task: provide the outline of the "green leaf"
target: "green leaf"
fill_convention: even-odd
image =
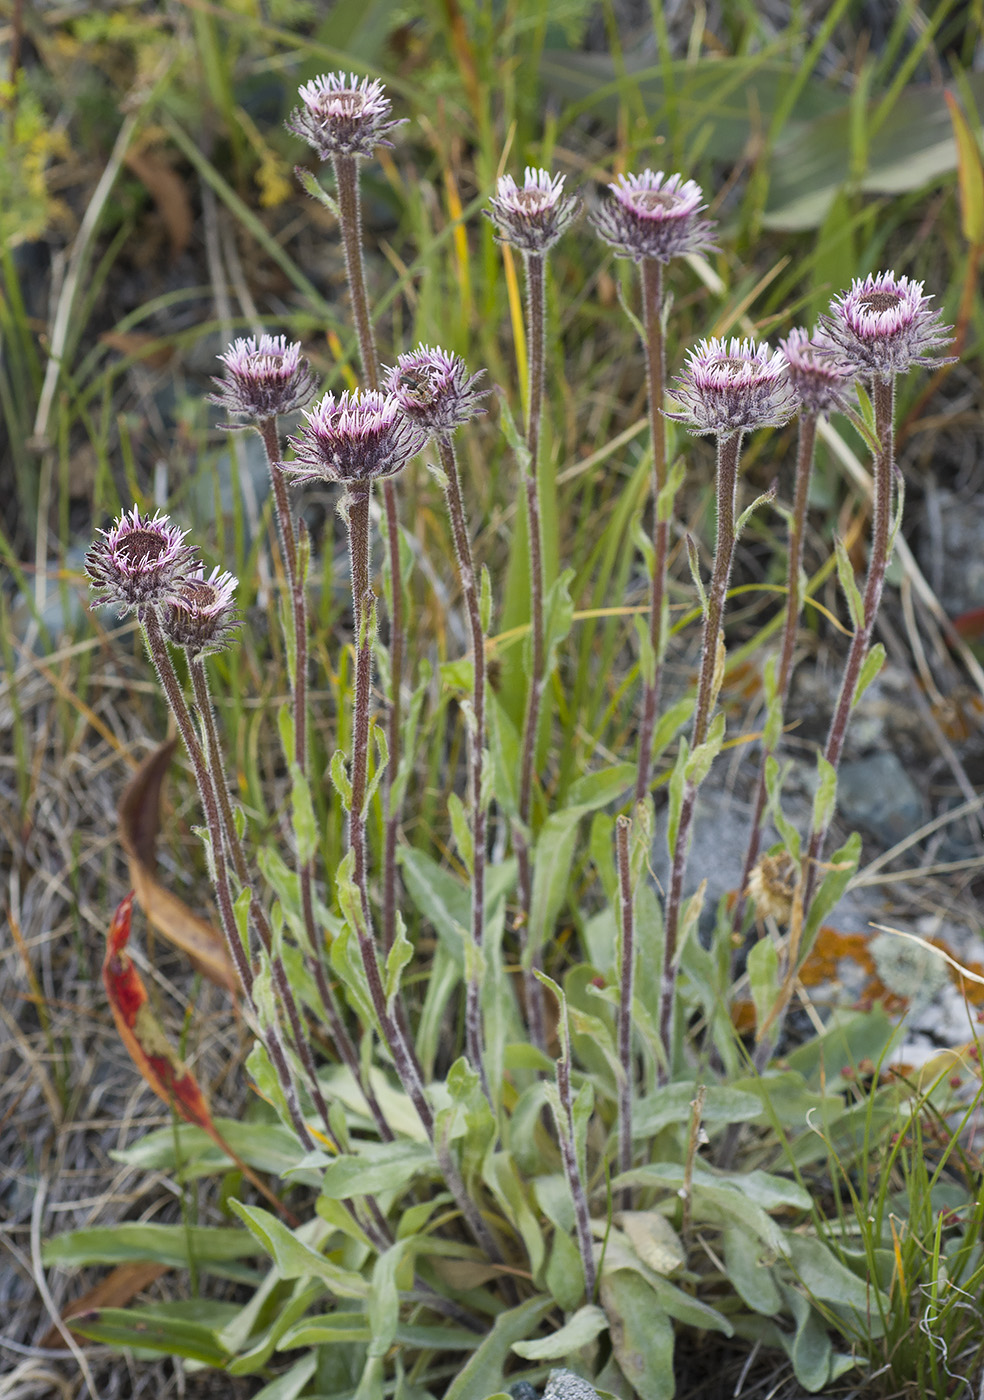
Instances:
[[[714,761],[720,753],[723,746],[725,735],[725,716],[723,710],[715,715],[709,727],[707,739],[690,753],[684,772],[686,781],[695,786],[700,786],[707,776]]]
[[[825,1388],[830,1380],[833,1346],[824,1323],[807,1298],[788,1286],[783,1286],[782,1292],[796,1325],[792,1339],[786,1346],[796,1378],[809,1392],[815,1393]]]
[[[567,568],[552,583],[547,593],[544,604],[545,671],[548,675],[556,663],[556,654],[561,644],[569,635],[573,622],[574,606],[570,594],[570,586],[575,577],[575,569]]]
[[[336,749],[332,757],[329,771],[332,782],[342,801],[343,806],[346,812],[351,811],[352,787],[348,775],[345,754],[341,749]]]
[[[291,764],[292,786],[292,825],[299,859],[302,864],[306,864],[313,860],[318,848],[318,832],[310,789],[307,779],[295,761]]]
[[[821,1240],[789,1232],[787,1236],[789,1262],[799,1281],[813,1297],[848,1308],[857,1310],[865,1320],[866,1327],[877,1317],[879,1310],[888,1311],[888,1301],[871,1282],[861,1279],[843,1264]]]
[[[570,873],[576,846],[577,828],[584,808],[570,808],[550,814],[539,833],[533,855],[533,883],[528,937],[524,955],[528,961],[552,934],[557,920],[567,898]]]
[[[644,1279],[633,1271],[621,1270],[604,1276],[601,1282],[601,1296],[608,1319],[612,1345],[619,1367],[636,1394],[643,1400],[672,1400],[675,1390],[673,1367],[674,1332],[670,1319],[660,1308],[657,1297]]]
[[[756,510],[763,505],[773,503],[776,495],[775,487],[761,494],[747,507],[741,513],[736,523],[734,531],[734,537],[737,542],[749,519]]]
[[[587,814],[621,799],[634,782],[636,774],[636,764],[625,762],[587,774],[573,782],[568,789],[565,805],[568,809],[578,808],[581,814]]]
[[[367,1305],[367,1316],[371,1331],[371,1340],[369,1346],[369,1356],[379,1358],[385,1355],[395,1338],[399,1318],[400,1298],[397,1283],[397,1271],[414,1241],[405,1239],[397,1242],[378,1256],[374,1262]]]
[[[84,1229],[65,1233],[49,1240],[43,1245],[42,1260],[46,1266],[77,1267],[98,1264],[112,1264],[140,1260],[152,1261],[174,1267],[187,1267],[193,1263],[202,1266],[256,1256],[259,1251],[255,1241],[244,1230],[229,1228],[213,1228],[130,1222],[123,1222],[112,1227]],[[224,1156],[224,1165],[230,1160]]]
[[[860,670],[851,704],[853,709],[859,702],[866,690],[879,674],[884,664],[886,653],[884,645],[880,642],[873,645],[869,650]]]
[[[301,1358],[286,1372],[264,1387],[257,1394],[254,1400],[297,1400],[313,1375],[317,1365],[317,1356],[313,1351]]]
[[[826,831],[833,816],[836,801],[837,779],[836,770],[822,754],[817,755],[817,786],[814,798],[812,822],[814,831]]]
[[[729,1280],[744,1303],[761,1315],[772,1316],[780,1311],[783,1300],[770,1268],[768,1259],[763,1259],[763,1247],[760,1241],[738,1226],[730,1226],[724,1230],[723,1241],[725,1269]]]
[[[488,636],[491,625],[493,610],[493,599],[490,573],[487,565],[483,563],[481,567],[480,596],[479,601],[480,623],[483,636]]]
[[[838,535],[834,539],[838,579],[848,604],[849,611],[855,630],[860,630],[864,624],[864,607],[862,595],[856,581],[853,567],[843,541]]]
[[[449,792],[447,799],[448,811],[455,843],[467,872],[471,875],[474,859],[474,847],[471,827],[462,802],[457,793]]]
[[[555,1304],[551,1298],[536,1295],[515,1308],[499,1314],[488,1335],[466,1365],[457,1375],[444,1395],[444,1400],[484,1400],[502,1390],[505,1364],[515,1343],[526,1339]]]
[[[752,998],[755,1008],[757,1025],[761,1026],[775,1004],[779,989],[778,970],[779,962],[778,953],[771,938],[766,936],[759,939],[750,949],[747,958],[747,968]]]
[[[200,1128],[191,1124],[181,1123],[151,1132],[128,1148],[110,1152],[113,1160],[127,1164],[143,1172],[158,1170],[174,1173],[183,1181],[226,1172],[234,1165],[228,1155]],[[297,1166],[303,1155],[294,1132],[279,1123],[234,1120],[219,1116],[213,1122],[225,1140],[241,1159],[257,1170],[283,1177]]]
[[[240,1217],[274,1263],[283,1279],[314,1278],[324,1283],[329,1291],[336,1296],[350,1298],[366,1298],[369,1286],[359,1275],[335,1264],[296,1237],[286,1226],[268,1211],[230,1200],[230,1207]]]
[[[399,992],[403,969],[412,961],[414,950],[413,945],[407,937],[402,915],[397,909],[395,922],[396,926],[394,940],[386,959],[385,972],[385,993],[388,1012],[392,1012],[393,1004]]]
[[[322,1193],[334,1199],[344,1199],[404,1187],[416,1175],[433,1171],[436,1165],[431,1144],[401,1141],[383,1143],[366,1144],[364,1150],[358,1154],[338,1157],[329,1163],[322,1178]]]
[[[183,1358],[214,1367],[223,1367],[230,1357],[218,1339],[218,1334],[240,1310],[239,1306],[196,1299],[174,1303],[159,1303],[148,1307],[129,1309],[98,1309],[72,1319],[72,1331],[104,1345]]]
[[[295,168],[295,173],[305,192],[340,219],[340,211],[337,203],[333,196],[322,186],[313,172],[303,167],[299,166]]]
[[[673,1083],[665,1086],[637,1102],[633,1114],[633,1136],[641,1138],[653,1136],[672,1124],[684,1127],[689,1123],[696,1086],[692,1084]],[[701,1122],[708,1131],[733,1123],[753,1120],[762,1112],[762,1104],[760,1096],[724,1086],[712,1085],[707,1088]]]
[[[535,1279],[542,1268],[545,1256],[545,1244],[538,1220],[528,1202],[526,1188],[509,1153],[502,1152],[488,1154],[482,1175],[498,1201],[506,1217],[520,1235],[526,1248],[531,1273]]]
[[[531,1341],[522,1341],[514,1344],[512,1350],[523,1359],[534,1361],[565,1359],[591,1342],[608,1327],[608,1319],[602,1308],[590,1304],[582,1307],[559,1329],[549,1336]]]

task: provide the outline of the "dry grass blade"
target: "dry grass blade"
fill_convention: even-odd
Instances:
[[[149,1262],[133,1262],[119,1265],[91,1288],[63,1308],[61,1318],[62,1324],[68,1324],[72,1318],[92,1309],[104,1307],[122,1307],[169,1270],[169,1265]],[[41,1349],[66,1349],[63,1328],[53,1326],[39,1344]]]

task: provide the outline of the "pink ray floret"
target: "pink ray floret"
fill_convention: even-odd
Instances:
[[[485,411],[481,403],[490,392],[476,387],[485,374],[483,370],[471,376],[463,359],[440,348],[421,345],[414,350],[399,356],[395,366],[387,372],[386,389],[395,399],[405,416],[431,434],[446,434]]]
[[[705,338],[689,352],[687,365],[670,393],[683,405],[682,411],[665,415],[683,423],[695,434],[711,433],[726,436],[784,423],[796,409],[797,401],[788,383],[785,357],[765,344],[733,338],[729,341]]]
[[[330,392],[310,410],[305,410],[306,425],[290,440],[296,459],[284,465],[284,470],[298,481],[325,480],[349,485],[367,483],[398,474],[426,443],[427,435],[404,415],[395,397],[375,390],[344,392],[337,398]]]
[[[370,158],[377,146],[393,144],[384,138],[390,130],[402,122],[390,118],[392,106],[380,81],[340,71],[314,78],[299,89],[302,106],[294,110],[286,124],[288,129],[308,142],[323,162],[337,155]]]
[[[237,339],[219,358],[223,366],[223,375],[212,379],[219,392],[209,396],[209,401],[225,409],[231,415],[244,418],[255,424],[292,412],[309,401],[316,387],[316,379],[301,351],[300,342],[288,343],[284,336],[262,335],[258,341],[252,338]]]
[[[543,254],[554,245],[579,214],[580,199],[564,194],[565,175],[552,176],[546,169],[526,167],[523,186],[518,186],[511,175],[503,175],[497,180],[496,194],[489,199],[490,208],[483,212],[494,222],[500,240],[530,254]]]
[[[832,300],[829,315],[822,318],[823,328],[861,375],[887,381],[915,366],[936,367],[953,361],[929,353],[950,343],[952,328],[942,323],[942,314],[930,308],[931,296],[923,294],[923,283],[886,271],[855,280],[850,290]]]
[[[613,196],[591,215],[591,223],[600,236],[614,248],[616,255],[639,262],[649,258],[664,263],[684,254],[713,248],[713,225],[699,216],[705,208],[702,190],[696,183],[677,174],[668,175],[647,168],[640,174],[621,175],[608,187]]]
[[[93,587],[93,602],[98,605],[118,605],[122,615],[130,611],[161,605],[192,572],[195,561],[195,550],[184,542],[187,532],[172,524],[168,516],[159,512],[152,517],[143,517],[135,505],[129,514],[123,512],[108,531],[98,531],[104,538],[94,542],[85,556],[85,570]]]

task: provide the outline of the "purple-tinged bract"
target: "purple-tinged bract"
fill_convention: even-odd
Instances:
[[[238,581],[233,575],[215,568],[207,580],[200,565],[194,573],[183,581],[165,603],[161,615],[163,631],[168,639],[194,656],[200,656],[221,650],[230,644],[240,624],[236,610],[235,593]]]
[[[854,280],[850,291],[832,300],[829,316],[821,318],[825,330],[861,375],[888,381],[915,365],[935,367],[952,362],[929,353],[950,343],[952,327],[942,324],[941,314],[930,308],[931,297],[923,294],[923,284],[887,271]]]
[[[803,410],[814,415],[826,414],[832,411],[847,411],[849,404],[849,393],[857,372],[839,347],[822,331],[815,331],[812,337],[806,329],[796,328],[779,344],[786,361],[788,382]]]
[[[420,345],[414,350],[400,356],[392,369],[387,372],[386,389],[395,399],[405,416],[430,434],[447,434],[485,411],[481,403],[490,392],[476,387],[484,374],[484,370],[470,377],[466,363],[458,356],[439,348]]]
[[[705,208],[702,190],[696,183],[677,174],[668,175],[647,169],[638,175],[620,175],[615,183],[608,185],[613,197],[591,214],[590,221],[599,235],[613,247],[617,256],[640,262],[648,258],[664,264],[681,255],[713,248],[713,225],[699,216]]]
[[[298,90],[303,105],[294,110],[286,124],[288,129],[309,143],[323,162],[336,155],[370,158],[378,145],[393,145],[385,137],[387,132],[402,122],[390,118],[392,105],[381,82],[342,71],[316,77]]]
[[[162,604],[191,573],[195,560],[194,548],[183,543],[187,532],[171,523],[167,515],[157,513],[153,518],[141,517],[138,506],[134,506],[130,514],[123,512],[108,531],[98,531],[104,538],[94,542],[85,556],[85,570],[94,589],[93,602],[98,605],[118,605],[122,616],[129,611]]]
[[[665,415],[683,423],[694,434],[710,433],[722,436],[751,431],[764,426],[780,426],[797,408],[797,401],[788,383],[784,356],[767,345],[734,338],[729,342],[718,339],[703,340],[689,352],[686,368],[676,380],[671,395],[683,405],[683,411]]]
[[[428,436],[403,414],[395,397],[378,391],[344,392],[338,399],[330,392],[310,410],[305,410],[306,425],[289,440],[295,452],[295,460],[284,465],[284,470],[299,481],[325,480],[349,485],[368,484],[378,479],[394,476],[424,447]]]
[[[310,400],[316,388],[316,379],[301,351],[300,343],[287,343],[285,336],[262,335],[258,342],[251,338],[237,339],[219,358],[224,368],[223,377],[212,378],[219,392],[208,396],[209,401],[225,409],[229,414],[257,424],[300,408]]]
[[[495,195],[489,199],[490,208],[484,212],[496,226],[499,240],[513,246],[527,254],[542,255],[554,245],[578,215],[581,201],[575,196],[563,195],[564,175],[553,176],[546,170],[526,167],[523,186],[518,186],[511,175],[499,177]]]

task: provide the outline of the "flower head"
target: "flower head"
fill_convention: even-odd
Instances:
[[[616,255],[640,262],[646,258],[665,263],[680,255],[713,247],[712,225],[699,217],[704,208],[702,189],[692,180],[684,181],[680,174],[667,175],[647,169],[639,175],[619,175],[617,182],[609,185],[613,196],[590,216],[590,221],[600,236],[614,248]]]
[[[499,177],[495,196],[490,198],[490,208],[484,212],[496,226],[500,240],[528,253],[543,254],[556,242],[575,219],[580,209],[580,200],[575,196],[563,195],[564,175],[553,176],[546,170],[526,167],[523,187],[518,186],[511,175]]]
[[[806,329],[796,328],[779,344],[786,361],[788,382],[801,407],[809,413],[817,415],[827,413],[833,410],[844,411],[848,408],[848,392],[856,376],[856,369],[846,358],[842,350],[822,331],[816,331],[812,337]]]
[[[709,433],[726,436],[784,423],[796,408],[796,399],[787,382],[785,359],[779,351],[772,352],[767,344],[733,338],[730,343],[719,339],[702,340],[689,354],[687,366],[677,380],[672,395],[684,405],[683,412],[665,414],[670,418],[683,422],[694,434]]]
[[[483,412],[482,401],[490,391],[475,388],[485,371],[469,376],[467,367],[460,357],[439,348],[420,345],[414,351],[401,355],[388,374],[386,385],[388,393],[394,397],[405,416],[429,433],[443,434],[452,432],[458,427]]]
[[[237,339],[219,358],[224,367],[223,377],[212,378],[219,392],[208,396],[209,401],[223,408],[232,415],[257,423],[291,412],[309,402],[316,385],[316,379],[306,360],[301,357],[301,343],[288,344],[285,337],[262,335],[258,342],[251,338]]]
[[[295,461],[285,464],[284,470],[299,481],[326,480],[346,484],[367,483],[397,474],[425,445],[428,436],[403,414],[395,397],[378,391],[344,392],[338,399],[330,392],[310,410],[303,411],[307,422],[298,434],[289,440],[295,452]]]
[[[392,105],[381,82],[341,71],[316,77],[298,90],[303,105],[294,110],[286,124],[288,129],[308,142],[323,162],[336,155],[370,158],[378,145],[391,145],[384,135],[402,122],[390,119]]]
[[[163,606],[161,620],[164,633],[169,640],[197,657],[224,649],[230,642],[240,624],[235,608],[235,592],[238,580],[229,573],[214,569],[207,580],[204,576],[204,569],[199,565],[192,574],[181,582]]]
[[[923,294],[923,283],[889,272],[881,272],[853,282],[851,290],[832,300],[830,315],[822,318],[825,330],[861,374],[886,381],[916,365],[934,367],[951,362],[928,353],[951,342],[950,327],[942,325],[941,314],[930,309],[931,297]]]
[[[122,614],[148,605],[160,606],[191,573],[194,562],[194,548],[183,543],[186,532],[171,523],[167,515],[157,513],[153,518],[141,517],[138,507],[134,506],[130,514],[123,512],[108,531],[98,531],[104,538],[94,542],[85,556],[85,570],[94,589],[93,602],[97,604],[117,604]]]

